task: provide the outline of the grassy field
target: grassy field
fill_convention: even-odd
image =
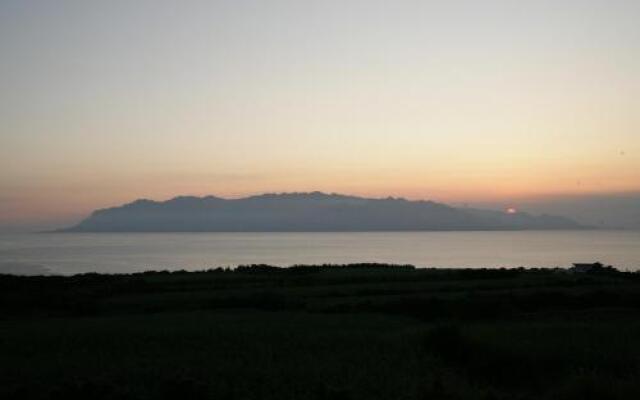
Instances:
[[[408,266],[354,265],[275,268],[264,266],[197,272],[154,272],[130,275],[81,275],[69,277],[28,277],[0,276],[0,398],[43,399],[303,399],[640,399],[640,275],[607,270],[576,274],[555,270],[419,270]]]

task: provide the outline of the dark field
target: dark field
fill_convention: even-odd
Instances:
[[[550,270],[416,270],[410,266],[365,265],[277,268],[265,266],[198,272],[155,272],[131,275],[81,275],[69,277],[28,277],[0,276],[0,399],[19,399],[393,399],[640,399],[640,274],[605,269],[584,273]]]

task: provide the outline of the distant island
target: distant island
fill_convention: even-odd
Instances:
[[[371,231],[445,231],[468,230],[530,230],[585,229],[582,225],[568,218],[546,215],[535,216],[524,212],[507,212],[466,208],[457,208],[431,201],[412,201],[393,197],[377,199],[319,192],[266,194],[237,199],[227,199],[211,196],[202,197],[184,196],[161,202],[143,199],[117,207],[98,210],[75,226],[59,230],[56,232],[324,232]]]

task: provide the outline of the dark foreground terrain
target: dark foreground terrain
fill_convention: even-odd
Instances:
[[[282,268],[259,266],[198,272],[153,272],[131,275],[81,275],[69,277],[30,277],[0,276],[0,399],[12,399],[421,399],[640,399],[640,275],[603,269],[580,273],[556,270],[418,270],[409,266],[353,265]]]

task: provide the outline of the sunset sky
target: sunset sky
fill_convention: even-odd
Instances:
[[[319,190],[377,197],[395,196],[458,203],[508,205],[560,198],[594,198],[640,193],[640,1],[623,0],[509,1],[298,0],[280,1],[52,1],[2,0],[0,10],[0,227],[54,226],[81,218],[92,210],[141,198],[166,199],[180,194],[234,197],[266,192]]]

